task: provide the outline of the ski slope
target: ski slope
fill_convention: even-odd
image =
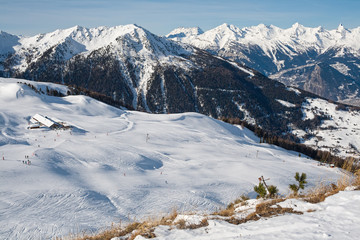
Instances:
[[[168,213],[174,206],[180,211],[211,211],[224,206],[244,193],[254,198],[253,186],[258,183],[258,177],[270,178],[269,183],[279,187],[281,194],[288,194],[288,184],[292,182],[295,172],[306,172],[309,179],[309,187],[316,185],[321,181],[335,181],[340,175],[340,170],[319,166],[316,162],[299,155],[268,144],[259,144],[259,139],[248,130],[221,122],[197,113],[158,115],[122,110],[107,105],[85,96],[68,96],[60,98],[36,93],[17,79],[0,79],[0,239],[51,239],[57,236],[65,236],[72,232],[93,231],[116,222]],[[28,129],[29,119],[36,113],[63,121],[74,127],[70,130]],[[66,87],[44,83],[34,83],[35,86],[46,86],[66,91]],[[31,160],[31,166],[22,162]]]

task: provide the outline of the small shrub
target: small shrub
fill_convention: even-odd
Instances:
[[[267,191],[263,183],[259,182],[259,185],[258,186],[254,186],[254,190],[261,198],[265,198],[267,194]]]
[[[271,186],[268,186],[269,196],[270,198],[274,198],[277,194],[279,191],[277,187],[273,185],[269,185]]]

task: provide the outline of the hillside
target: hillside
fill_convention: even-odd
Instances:
[[[322,27],[309,28],[296,23],[286,30],[272,25],[268,26],[261,24],[257,26],[239,28],[233,25],[224,24],[204,32],[190,31],[186,29],[176,29],[167,35],[168,39],[189,44],[205,50],[211,53],[250,67],[257,70],[273,79],[280,81],[287,85],[291,85],[336,101],[344,101],[356,104],[359,97],[360,77],[359,73],[360,61],[360,27],[352,29],[346,29],[341,23],[338,28],[333,30],[327,30]]]
[[[230,125],[198,113],[164,114],[157,115],[117,109],[85,96],[68,96],[61,98],[37,93],[17,79],[8,79],[0,78],[0,152],[2,159],[0,163],[0,239],[40,239],[66,235],[70,232],[92,231],[115,222],[167,212],[174,207],[182,211],[211,211],[225,205],[242,194],[254,197],[253,186],[258,183],[258,177],[262,175],[270,179],[269,183],[279,186],[281,194],[287,194],[289,181],[297,171],[308,173],[309,187],[316,185],[320,179],[327,182],[336,180],[342,172],[337,169],[320,166],[316,162],[298,154],[267,144],[259,144],[259,139],[247,129]],[[29,119],[36,114],[40,114],[57,121],[64,122],[73,128],[62,130],[51,130],[45,127],[29,129]],[[46,83],[30,82],[37,88],[55,88],[61,91],[67,91],[67,87]]]

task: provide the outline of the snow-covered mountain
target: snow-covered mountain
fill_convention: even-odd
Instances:
[[[295,172],[305,172],[308,176],[308,187],[316,185],[320,179],[327,181],[333,181],[341,175],[341,170],[320,166],[316,162],[298,154],[269,144],[259,143],[259,139],[251,132],[245,128],[233,126],[197,113],[167,114],[151,114],[117,109],[85,96],[74,96],[58,97],[48,96],[35,91],[25,83],[34,85],[34,89],[55,89],[64,93],[68,91],[67,87],[52,84],[0,77],[0,239],[48,239],[73,233],[79,233],[84,230],[92,231],[118,221],[157,215],[174,207],[181,211],[205,210],[210,211],[225,205],[243,193],[255,198],[253,186],[258,183],[258,177],[262,175],[271,179],[269,183],[276,185],[282,194],[288,193],[288,185]],[[54,130],[44,127],[29,129],[29,121],[37,113],[59,122],[65,122],[71,129]]]
[[[1,63],[4,76],[21,76],[28,79],[58,82],[83,86],[92,89],[95,85],[101,92],[118,98],[130,103],[135,109],[139,104],[145,109],[150,111],[146,101],[146,93],[149,88],[148,84],[156,69],[163,65],[175,65],[184,69],[189,68],[192,64],[180,55],[190,55],[193,50],[189,47],[171,42],[156,36],[144,29],[135,25],[127,25],[109,28],[103,27],[88,29],[78,26],[45,34],[41,34],[31,37],[21,37],[13,48],[12,52],[3,52],[2,57],[6,56],[5,60]],[[101,74],[108,75],[112,82],[101,81],[101,78],[107,78]],[[104,69],[105,67],[111,70]]]
[[[39,81],[62,83],[69,85],[74,85],[100,93],[123,105],[138,110],[155,113],[168,113],[197,112],[216,118],[237,118],[259,126],[268,133],[289,139],[309,142],[316,149],[328,150],[339,146],[332,141],[324,141],[327,145],[315,145],[311,137],[323,136],[323,133],[315,133],[318,128],[327,128],[322,120],[335,121],[340,131],[342,124],[334,120],[333,116],[342,115],[336,111],[313,111],[315,117],[304,119],[304,111],[309,105],[309,100],[319,98],[313,94],[293,88],[289,88],[279,82],[269,79],[260,73],[240,64],[209,53],[196,47],[157,36],[137,25],[128,25],[109,28],[103,27],[88,29],[77,26],[31,37],[18,37],[3,33],[3,60],[0,64],[3,69],[2,74]],[[222,46],[232,39],[239,38],[243,31],[233,26],[223,25],[219,27],[221,34],[217,39],[218,46]],[[182,29],[174,31],[172,35],[198,36],[211,35],[209,31],[204,33],[198,28],[186,30]],[[348,152],[360,152],[351,148],[348,141],[344,141],[339,150],[341,157]],[[342,107],[347,114],[358,115],[358,110]],[[359,150],[356,137],[351,144]],[[328,109],[336,109],[338,105],[334,104]],[[351,137],[354,134],[349,129]]]
[[[360,63],[360,27],[352,29],[346,29],[341,23],[338,28],[333,30],[327,30],[322,27],[310,28],[296,23],[286,30],[272,25],[268,26],[262,24],[251,27],[239,28],[233,25],[224,24],[203,33],[196,34],[186,29],[177,29],[167,35],[168,39],[184,42],[231,60],[244,64],[288,85],[292,85],[334,100],[343,100],[360,98],[360,94],[358,90],[360,86],[360,77],[359,73]]]
[[[3,68],[3,75],[12,76],[39,81],[48,81],[78,86],[104,94],[134,109],[157,113],[180,112],[199,112],[216,118],[223,117],[236,117],[256,123],[269,130],[281,133],[288,129],[287,124],[292,123],[302,115],[300,107],[308,94],[304,92],[301,97],[278,82],[270,80],[248,68],[212,55],[204,51],[182,43],[177,43],[155,35],[137,25],[128,25],[109,28],[103,27],[91,29],[78,27],[37,35],[33,37],[21,37],[16,41],[12,42],[13,46],[11,52],[2,53],[6,60],[0,63]],[[274,99],[280,99],[291,102],[298,106],[290,118],[289,123],[285,124],[279,120],[279,115],[283,115],[288,109]],[[198,34],[202,31],[196,28],[188,30],[188,34]]]

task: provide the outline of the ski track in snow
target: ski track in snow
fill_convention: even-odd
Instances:
[[[85,231],[93,231],[106,226],[110,226],[112,222],[126,221],[135,217],[139,219],[169,212],[174,206],[180,211],[212,211],[224,206],[244,193],[255,198],[253,188],[261,175],[271,179],[269,183],[278,186],[282,194],[288,194],[288,186],[296,171],[305,172],[309,175],[309,186],[315,185],[319,180],[334,181],[341,175],[340,170],[317,166],[317,163],[304,157],[299,158],[297,153],[286,151],[280,148],[266,144],[259,144],[259,139],[249,130],[227,124],[196,113],[172,114],[162,114],[156,115],[117,109],[84,96],[71,96],[59,98],[36,94],[26,86],[10,83],[11,80],[0,78],[0,157],[4,156],[4,160],[0,160],[0,239],[50,239],[55,237]],[[67,122],[75,127],[71,130],[28,129],[28,119],[37,113]],[[32,165],[22,164],[28,155]],[[18,90],[24,93],[16,98]]]

